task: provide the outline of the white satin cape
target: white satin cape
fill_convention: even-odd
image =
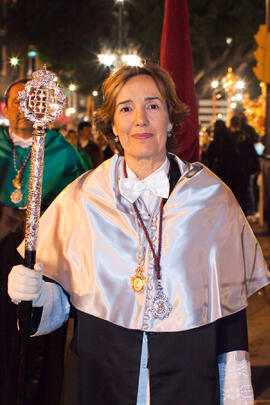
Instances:
[[[118,180],[123,158],[115,155],[93,171],[85,173],[66,188],[54,201],[41,218],[37,254],[37,261],[44,263],[44,274],[62,285],[69,295],[72,303],[76,308],[84,312],[127,328],[161,332],[170,331],[181,331],[201,326],[241,310],[247,306],[247,297],[270,282],[270,276],[261,249],[245,217],[231,192],[210,170],[198,163],[186,164],[176,157],[181,173],[181,177],[171,194],[164,208],[161,263],[163,288],[173,308],[169,318],[162,320],[154,319],[150,309],[155,293],[155,279],[151,252],[147,253],[146,265],[148,278],[146,290],[142,293],[134,293],[130,287],[130,278],[137,266],[138,228],[132,206],[119,193]],[[156,244],[158,231],[157,211],[150,232],[152,238]]]

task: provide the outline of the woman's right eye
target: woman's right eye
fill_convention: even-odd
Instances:
[[[123,106],[122,108],[121,106],[120,112],[128,112],[132,109],[128,106]]]

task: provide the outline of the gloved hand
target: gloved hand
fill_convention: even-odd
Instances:
[[[26,267],[22,265],[18,265],[13,267],[8,277],[8,293],[12,301],[16,304],[18,304],[22,301],[33,301],[33,306],[42,306],[44,302],[46,285],[42,278],[43,274],[43,263],[35,263],[34,270]]]

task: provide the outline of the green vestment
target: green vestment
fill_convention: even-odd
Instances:
[[[75,148],[70,144],[66,140],[60,132],[48,130],[46,134],[45,143],[44,164],[42,190],[42,209],[47,208],[56,196],[71,182],[81,174],[89,169]],[[8,128],[0,127],[0,205],[14,207],[25,207],[27,203],[28,186],[30,167],[30,160],[27,164],[24,170],[22,180],[21,191],[23,195],[22,201],[17,204],[13,203],[10,198],[11,193],[15,190],[12,181],[16,176],[17,172],[15,172],[12,149],[12,144],[8,132]],[[30,151],[30,147],[25,148],[16,145],[16,151],[21,163],[23,163]],[[16,160],[16,168],[19,169],[19,164]]]

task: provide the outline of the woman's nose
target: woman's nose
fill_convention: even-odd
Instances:
[[[135,111],[135,121],[136,125],[143,126],[147,125],[149,123],[146,111],[145,110],[143,107],[137,107]]]

